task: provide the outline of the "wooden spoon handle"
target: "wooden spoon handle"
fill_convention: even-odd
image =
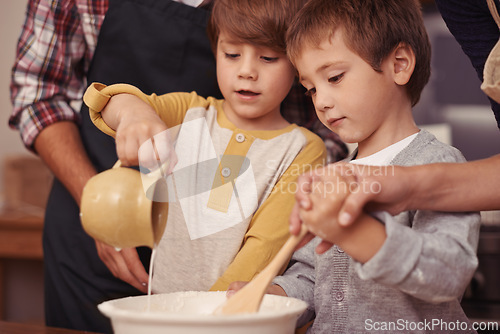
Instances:
[[[308,232],[307,228],[303,223],[299,234],[290,236],[289,238],[268,265],[244,287],[227,300],[215,310],[214,314],[225,314],[248,313],[252,313],[257,312],[268,287],[272,280],[289,259],[296,247]]]
[[[291,235],[269,264],[262,271],[259,275],[263,273],[267,273],[270,277],[269,284],[274,277],[278,274],[280,270],[289,259],[291,255],[297,246],[300,242],[305,236],[308,232],[307,227],[302,223],[301,229],[298,235]],[[254,279],[258,278],[256,276]]]

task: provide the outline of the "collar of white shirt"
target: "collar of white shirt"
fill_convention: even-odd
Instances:
[[[183,3],[190,6],[194,7],[198,7],[203,1],[204,0],[177,0],[178,2]]]
[[[389,165],[394,158],[399,153],[404,149],[415,139],[418,134],[418,132],[414,134],[407,137],[402,140],[391,145],[369,156],[362,158],[349,161],[354,164],[372,165],[376,165],[381,166]]]

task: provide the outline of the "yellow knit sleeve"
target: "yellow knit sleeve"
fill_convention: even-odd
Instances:
[[[240,250],[231,264],[211,288],[211,291],[226,290],[231,282],[238,281],[249,281],[269,263],[285,242],[289,236],[289,219],[295,200],[295,190],[298,176],[316,167],[324,166],[326,159],[326,147],[320,138],[305,129],[301,129],[307,140],[307,144],[297,156],[276,184],[269,196],[254,214]]]
[[[195,92],[187,93],[172,93],[164,94],[159,96],[155,94],[147,95],[134,86],[127,84],[114,84],[109,86],[99,83],[92,83],[87,89],[83,98],[84,103],[89,107],[90,118],[96,127],[108,135],[115,137],[116,133],[115,129],[110,128],[103,120],[101,113],[111,98],[115,95],[125,93],[134,95],[150,105],[165,123],[169,128],[181,124],[187,111],[191,108],[196,107],[207,107],[209,103],[206,99],[197,95]]]

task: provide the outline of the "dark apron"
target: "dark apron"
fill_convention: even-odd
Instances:
[[[206,25],[209,14],[206,10],[192,7],[168,0],[110,0],[109,8],[101,29],[96,49],[88,75],[88,84],[96,81],[107,84],[122,82],[133,84],[148,94],[154,92],[158,94],[174,91],[197,91],[199,95],[221,97],[216,81],[215,62],[206,34]],[[82,229],[79,218],[79,208],[69,193],[59,181],[55,180],[47,205],[44,232],[45,294],[46,325],[104,333],[112,331],[109,320],[98,312],[97,304],[106,300],[140,294],[138,290],[113,276],[98,256],[94,241]],[[81,131],[82,140],[89,156],[98,171],[109,169],[117,160],[114,139],[100,132],[90,121],[87,107],[83,104]],[[138,248],[145,269],[149,268],[150,249]]]
[[[492,49],[498,41],[500,36],[498,27],[490,13],[486,0],[462,1],[464,0],[435,0],[436,4],[448,28],[460,45],[465,54],[467,55],[476,71],[479,78],[482,83],[485,63]],[[500,129],[500,104],[488,97],[497,122],[497,125]],[[495,0],[496,7],[500,9],[500,2]]]

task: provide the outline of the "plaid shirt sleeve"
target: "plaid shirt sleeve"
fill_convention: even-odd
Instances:
[[[56,122],[65,120],[79,122],[79,105],[84,89],[86,74],[94,50],[97,37],[97,29],[100,25],[107,9],[107,1],[57,0],[29,0],[26,17],[16,50],[16,60],[12,70],[11,85],[11,99],[13,106],[13,111],[9,120],[10,127],[19,129],[24,144],[29,149],[33,150],[33,143],[38,134],[46,127]]]
[[[292,87],[290,92],[281,105],[281,112],[284,118],[291,123],[295,123],[306,128],[315,133],[322,138],[325,143],[327,150],[327,162],[330,163],[344,159],[348,153],[348,148],[338,135],[327,128],[320,122],[316,115],[315,109],[311,99],[305,95],[305,90],[297,81]]]

